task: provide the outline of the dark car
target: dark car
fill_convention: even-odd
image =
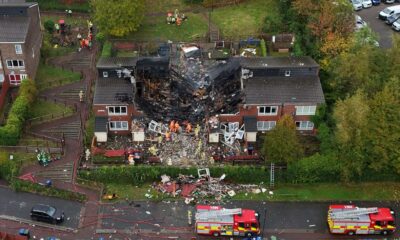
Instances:
[[[381,0],[372,0],[372,4],[375,5],[379,5],[381,2]]]
[[[387,17],[386,22],[388,25],[391,25],[400,18],[400,13],[397,13],[393,14]]]
[[[39,205],[36,205],[32,208],[30,213],[31,219],[35,221],[39,221],[51,223],[53,224],[60,223],[64,220],[64,212],[58,210],[54,207],[47,205],[41,204],[37,204]]]

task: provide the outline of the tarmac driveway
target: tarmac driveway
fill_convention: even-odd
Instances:
[[[395,31],[388,25],[382,20],[378,19],[379,12],[385,8],[391,6],[399,5],[399,3],[391,4],[387,4],[381,3],[380,5],[376,6],[372,6],[371,8],[365,9],[355,12],[355,14],[359,15],[363,20],[367,22],[369,27],[378,34],[380,46],[383,48],[390,48],[392,45],[392,34],[399,34],[399,33]]]
[[[36,204],[47,204],[55,207],[65,212],[66,219],[60,226],[72,228],[78,228],[80,217],[80,213],[83,205],[81,203],[55,198],[42,196],[29,193],[19,192],[15,192],[8,188],[4,187],[0,187],[0,215],[5,215],[30,220],[30,211],[32,207]]]

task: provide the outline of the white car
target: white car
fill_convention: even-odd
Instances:
[[[362,28],[367,26],[367,24],[359,15],[355,15],[355,30],[357,31],[361,29]]]
[[[400,31],[400,19],[399,19],[392,24],[392,28],[396,31]]]
[[[363,0],[352,0],[351,3],[352,1],[353,9],[356,11],[361,10],[363,8],[362,1]]]
[[[370,0],[361,0],[362,2],[362,6],[363,8],[367,8],[372,7],[372,1]]]

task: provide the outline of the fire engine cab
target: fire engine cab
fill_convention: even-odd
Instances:
[[[386,235],[395,231],[395,224],[394,213],[391,209],[387,208],[379,208],[375,207],[369,208],[359,208],[353,205],[330,205],[328,212],[328,221],[329,229],[331,233],[340,234],[346,234],[350,235],[359,234],[379,234]]]
[[[259,218],[258,214],[253,210],[237,208],[233,209],[226,209],[219,206],[198,205],[196,208],[195,221],[196,221],[195,226],[197,234],[217,236],[244,236],[249,237],[256,236],[260,234],[259,222]]]

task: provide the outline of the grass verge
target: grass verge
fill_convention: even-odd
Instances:
[[[57,118],[64,117],[72,115],[73,111],[74,110],[70,107],[63,105],[65,104],[60,104],[47,101],[41,99],[37,99],[34,103],[30,110],[31,114],[30,122],[31,120],[33,125],[34,124],[40,123],[44,121],[51,120]]]
[[[36,85],[39,91],[43,91],[43,90],[57,86],[61,86],[67,84],[80,81],[81,79],[81,74],[76,72],[73,72],[68,70],[64,70],[60,68],[47,65],[41,64],[38,69],[36,79]]]
[[[40,148],[53,147],[59,147],[61,143],[56,144],[58,143],[51,141],[49,141],[41,138],[37,138],[26,134],[22,136],[19,141],[18,146],[36,146]]]
[[[113,184],[106,184],[104,190],[105,195],[111,195],[115,193],[118,197],[118,199],[141,200],[149,200],[160,201],[164,199],[167,199],[167,197],[155,190],[151,187],[151,184],[147,184],[140,186],[129,185]],[[146,197],[145,194],[147,194],[151,196],[151,198]],[[102,201],[107,202],[109,202],[109,200],[102,199]]]

